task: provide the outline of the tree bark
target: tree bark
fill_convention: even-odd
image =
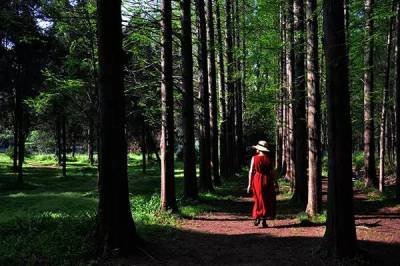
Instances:
[[[396,142],[395,146],[396,152],[396,198],[397,202],[400,202],[400,37],[399,39],[400,33],[400,3],[397,3],[397,7],[396,36],[396,98],[395,112],[396,114]]]
[[[181,51],[182,55],[182,87],[184,92],[182,116],[183,121],[184,141],[183,151],[184,161],[184,197],[191,199],[198,199],[198,192],[196,174],[196,154],[195,147],[194,124],[194,109],[193,80],[192,34],[191,21],[191,0],[183,0],[181,3],[182,14],[181,15],[182,37]]]
[[[122,49],[121,0],[97,0],[97,9],[98,50],[99,62],[99,103],[100,111],[99,162],[98,166],[99,172],[98,182],[99,190],[99,199],[96,238],[98,251],[106,255],[116,251],[120,254],[129,253],[135,246],[137,241],[135,227],[130,208],[127,172],[127,146],[125,132],[125,116]]]
[[[61,124],[60,119],[61,118],[57,117],[55,123],[56,124],[55,126],[56,144],[57,145],[56,150],[56,154],[58,162],[58,165],[61,166],[62,164],[62,148],[61,133],[62,135],[61,128]]]
[[[328,131],[329,137],[328,146],[329,153],[328,196],[328,211],[325,235],[324,235],[327,253],[341,257],[353,257],[357,251],[356,235],[353,206],[352,171],[352,137],[350,110],[350,99],[348,83],[348,56],[346,47],[346,43],[344,23],[344,5],[343,0],[326,0],[323,7],[324,13],[324,37],[327,73],[326,87],[327,91],[328,117]]]
[[[391,61],[392,39],[392,33],[394,18],[391,16],[389,24],[389,29],[387,43],[387,55],[386,62],[385,77],[383,93],[382,104],[381,118],[380,133],[380,143],[379,166],[379,191],[384,192],[385,165],[386,145],[387,133],[386,129],[387,125],[387,110],[388,108],[387,103],[389,95],[390,77]],[[392,11],[394,11],[394,0],[392,6]]]
[[[278,143],[276,161],[276,167],[279,173],[284,174],[284,165],[286,165],[286,158],[285,154],[286,148],[286,94],[285,92],[287,84],[286,79],[286,48],[287,47],[283,46],[281,51],[280,58],[280,94],[278,95],[279,99],[279,130],[278,134],[280,135],[277,141]],[[280,26],[281,24],[280,34],[281,42],[286,44],[286,18],[284,9],[282,4],[280,10]]]
[[[162,41],[161,52],[161,66],[162,70],[161,83],[161,102],[162,124],[160,145],[161,155],[161,209],[165,211],[168,210],[176,211],[177,209],[175,194],[174,165],[174,111],[173,107],[174,102],[173,95],[173,66],[172,35],[172,13],[171,0],[163,0],[161,3],[161,11],[162,15],[161,24]]]
[[[13,141],[13,171],[14,173],[17,172],[18,164],[18,122],[16,117],[16,113],[14,113],[14,124]]]
[[[232,7],[231,0],[225,0],[225,9],[226,31],[226,48],[227,70],[227,127],[226,131],[227,139],[226,152],[227,162],[234,162],[235,148],[235,117],[234,94],[234,79],[233,75],[234,69],[233,53],[232,20]],[[226,165],[227,171],[227,177],[232,177],[235,170],[234,166]]]
[[[88,159],[91,165],[94,165],[94,144],[95,140],[94,133],[94,120],[93,118],[89,118],[88,135]]]
[[[214,28],[213,5],[212,0],[207,0],[207,28],[208,50],[209,50],[208,57],[208,72],[210,104],[210,122],[211,154],[211,158],[212,174],[214,185],[221,185],[219,170],[219,163],[218,140],[218,115],[216,73],[215,45],[214,34]]]
[[[147,162],[146,158],[147,150],[146,128],[146,124],[144,119],[143,117],[142,128],[141,144],[142,162],[142,173],[145,174],[146,174],[147,168]]]
[[[243,139],[243,107],[242,84],[242,74],[241,76],[242,68],[242,62],[241,64],[242,57],[240,53],[236,57],[236,71],[235,88],[235,92],[236,98],[235,96],[236,124],[235,130],[236,132],[236,141],[237,145],[236,152],[237,170],[240,174],[240,170],[243,163],[244,152]],[[241,45],[240,26],[240,22],[239,1],[235,0],[234,5],[234,14],[235,28],[234,26],[236,42],[235,40],[237,52],[241,51],[240,47]]]
[[[287,28],[287,34],[286,41],[288,45],[288,50],[286,56],[286,63],[287,85],[287,99],[288,103],[287,108],[287,122],[288,126],[287,133],[288,134],[287,141],[288,156],[287,167],[286,175],[291,182],[291,189],[293,192],[295,182],[294,178],[295,174],[295,149],[294,126],[294,118],[293,101],[294,79],[295,68],[294,67],[294,39],[293,16],[293,0],[289,0],[288,3]]]
[[[205,9],[205,5],[204,0],[196,0],[196,6],[198,19],[199,43],[199,50],[198,63],[200,72],[199,75],[199,81],[200,97],[202,110],[201,114],[200,139],[200,182],[199,186],[202,191],[213,191],[213,186],[211,176],[211,154],[210,125],[209,92],[208,67],[207,54],[207,37]]]
[[[23,124],[24,118],[22,115],[22,111],[20,116],[21,120],[20,121],[20,125],[18,128],[18,159],[17,172],[18,174],[17,179],[17,183],[18,185],[22,185],[23,183],[23,166],[25,155],[25,146],[26,136]]]
[[[374,25],[373,20],[373,10],[374,0],[365,0],[365,11],[366,15],[365,28],[365,35],[366,41],[364,59],[365,70],[364,75],[364,150],[365,186],[368,187],[373,186],[377,187],[378,184],[376,175],[375,156],[374,126],[374,105],[372,97],[374,88],[373,66],[374,50],[374,44],[373,29]]]
[[[294,100],[295,108],[294,115],[295,121],[294,125],[295,149],[295,190],[294,199],[300,204],[305,207],[307,203],[307,140],[306,117],[305,90],[305,81],[304,77],[305,73],[304,68],[304,15],[303,0],[294,0],[294,28],[295,36],[294,41],[295,57],[294,86]]]
[[[228,177],[227,168],[227,161],[226,163],[227,155],[227,151],[226,151],[228,143],[227,142],[227,127],[226,92],[224,60],[223,47],[221,28],[221,19],[219,1],[216,1],[216,14],[217,28],[218,50],[219,79],[220,101],[221,119],[219,140],[220,144],[220,175],[225,178]]]
[[[321,210],[321,202],[318,202],[318,188],[321,187],[317,184],[321,181],[321,153],[320,112],[321,112],[320,103],[321,102],[319,89],[318,57],[318,24],[316,10],[316,0],[306,0],[307,40],[307,82],[308,104],[308,114],[307,118],[308,134],[308,202],[306,210],[307,214],[314,217],[320,209]]]
[[[62,163],[61,161],[62,169],[62,173],[63,177],[66,177],[66,164],[67,166],[66,156],[67,150],[66,152],[67,147],[66,140],[66,120],[64,114],[63,117],[61,119],[61,124],[62,150]]]

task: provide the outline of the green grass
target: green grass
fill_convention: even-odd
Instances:
[[[67,177],[62,177],[61,168],[57,165],[56,156],[45,154],[37,154],[27,157],[24,166],[24,184],[20,187],[16,186],[16,176],[12,171],[12,159],[7,155],[0,152],[0,265],[20,264],[25,265],[45,264],[64,265],[74,265],[88,262],[92,255],[91,242],[85,240],[93,230],[98,201],[97,182],[97,169],[89,164],[87,156],[78,154],[73,158],[68,155],[67,166]],[[147,168],[146,174],[142,174],[141,161],[141,156],[129,153],[128,162],[128,178],[130,190],[130,199],[132,211],[138,233],[143,239],[154,239],[154,237],[168,237],[172,230],[180,226],[181,217],[194,217],[202,213],[218,210],[214,203],[218,201],[228,201],[234,198],[231,194],[233,188],[239,184],[233,182],[224,184],[213,193],[200,194],[199,201],[192,201],[184,200],[182,196],[183,182],[183,162],[177,162],[175,171],[177,198],[180,214],[161,212],[159,208],[160,204],[160,171],[156,160],[151,160]]]

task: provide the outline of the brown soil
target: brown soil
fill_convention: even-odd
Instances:
[[[252,205],[251,198],[243,194],[235,200],[215,202],[226,211],[206,213],[193,219],[184,219],[181,227],[166,238],[154,240],[146,250],[151,250],[147,256],[126,260],[121,264],[132,265],[281,265],[337,265],[339,262],[331,258],[327,259],[322,257],[321,246],[325,229],[324,225],[302,224],[295,218],[296,212],[286,209],[289,205],[282,201],[278,202],[278,219],[268,222],[268,228],[255,227],[249,215]],[[366,196],[359,191],[355,191],[355,199],[356,223],[358,242],[363,256],[344,263],[351,265],[400,265],[400,207],[381,207],[379,202],[368,201]],[[343,265],[343,261],[339,263]]]

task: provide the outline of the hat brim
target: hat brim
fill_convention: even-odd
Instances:
[[[252,148],[262,151],[268,152],[271,151],[267,149],[267,148],[257,144],[258,145],[252,146]]]

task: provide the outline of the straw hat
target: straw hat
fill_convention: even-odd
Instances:
[[[255,149],[256,149],[260,151],[269,152],[269,149],[267,148],[268,144],[266,141],[260,140],[262,141],[259,141],[257,145],[251,147]]]

